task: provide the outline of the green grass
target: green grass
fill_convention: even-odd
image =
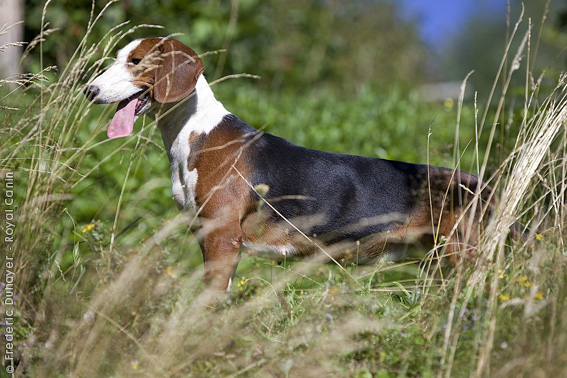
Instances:
[[[566,132],[565,85],[561,82],[556,91],[537,87],[526,92],[526,109],[511,109],[513,117],[503,116],[503,107],[492,106],[483,122],[483,109],[470,104],[461,107],[422,103],[415,92],[364,90],[352,97],[338,98],[316,90],[293,93],[260,92],[248,78],[226,81],[213,87],[226,107],[250,124],[310,148],[454,167],[457,161],[462,169],[489,177],[502,199],[473,258],[445,271],[435,269],[436,260],[429,253],[421,264],[410,262],[394,264],[383,261],[371,266],[342,266],[301,263],[277,263],[244,255],[231,294],[213,309],[206,307],[202,281],[202,260],[196,239],[186,228],[187,219],[178,213],[171,197],[168,162],[157,130],[149,120],[139,120],[133,137],[110,141],[104,135],[112,107],[94,106],[86,102],[80,89],[103,61],[91,65],[97,49],[85,43],[56,79],[46,82],[36,75],[23,88],[1,94],[1,105],[19,110],[3,109],[0,149],[0,170],[15,173],[17,232],[13,246],[16,265],[17,313],[15,331],[20,373],[30,377],[97,376],[129,377],[242,376],[342,376],[346,377],[463,376],[561,376],[567,374],[567,282],[565,238]],[[517,219],[537,236],[529,246],[507,240],[507,225]],[[121,36],[120,32],[104,49],[108,55]]]

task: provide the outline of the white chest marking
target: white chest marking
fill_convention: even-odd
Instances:
[[[183,128],[173,143],[169,152],[170,161],[172,173],[172,192],[174,201],[179,209],[189,211],[194,213],[197,212],[195,198],[195,189],[198,177],[197,169],[189,171],[188,166],[188,162],[190,155],[189,135],[191,131],[187,128]]]
[[[200,75],[194,93],[181,104],[176,104],[175,109],[157,121],[167,150],[172,172],[172,194],[177,207],[181,210],[196,212],[195,190],[198,177],[197,169],[189,170],[188,164],[191,154],[189,138],[193,132],[195,136],[208,133],[223,120],[224,116],[230,114],[220,102],[216,100],[204,76]]]

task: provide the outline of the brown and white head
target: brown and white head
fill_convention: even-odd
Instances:
[[[131,135],[136,118],[150,111],[155,103],[162,104],[177,102],[189,96],[194,90],[198,80],[204,69],[203,63],[195,51],[176,40],[164,38],[148,38],[133,41],[118,51],[115,61],[104,73],[97,77],[85,87],[84,93],[90,101],[99,104],[119,103],[117,110],[108,128],[107,134],[110,139]]]

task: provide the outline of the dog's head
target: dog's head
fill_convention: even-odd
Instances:
[[[85,87],[84,91],[88,99],[98,104],[119,103],[117,110],[108,128],[107,134],[109,138],[115,138],[127,136],[132,133],[134,121],[140,115],[149,111],[153,102],[162,103],[170,103],[179,101],[188,96],[194,89],[198,79],[204,68],[202,61],[193,50],[176,40],[161,38],[149,38],[134,41],[118,51],[115,62],[102,74]]]

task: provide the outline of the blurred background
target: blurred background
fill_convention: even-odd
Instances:
[[[522,10],[522,2],[518,0],[397,0],[356,0],[352,1],[328,0],[309,1],[297,0],[236,0],[230,1],[208,0],[193,1],[173,0],[127,0],[111,5],[98,22],[90,38],[94,41],[102,39],[109,30],[128,20],[130,26],[144,24],[161,25],[164,29],[141,28],[128,37],[163,36],[182,32],[178,38],[200,53],[221,49],[225,51],[208,59],[207,77],[214,79],[226,74],[245,72],[261,75],[260,88],[271,90],[307,91],[321,88],[348,95],[368,87],[389,90],[393,87],[416,88],[425,83],[459,83],[469,71],[476,70],[470,81],[470,88],[484,95],[491,87],[509,35]],[[0,26],[25,20],[1,41],[11,38],[31,42],[40,32],[42,20],[54,36],[45,40],[43,47],[43,64],[64,67],[85,34],[91,12],[98,14],[109,1],[94,0],[94,10],[87,2],[76,0],[53,1],[46,6],[48,11],[43,19],[44,0],[1,0]],[[531,62],[537,69],[559,70],[565,68],[566,58],[562,51],[567,45],[565,3],[560,1],[532,0],[525,2],[524,20],[529,19],[534,32],[532,49],[537,49],[537,61]],[[427,101],[455,97],[455,84],[435,87],[425,87]],[[7,54],[1,54],[5,61],[0,66],[5,77],[18,68]],[[21,72],[36,71],[39,60],[32,57],[24,60],[19,68]]]

